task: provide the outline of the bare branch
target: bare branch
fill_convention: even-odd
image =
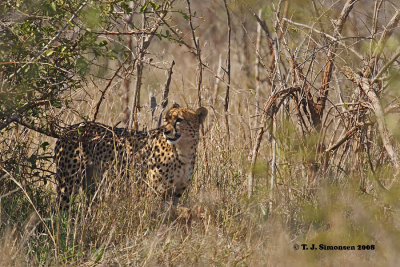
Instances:
[[[337,42],[335,42],[329,49],[327,58],[326,62],[326,66],[323,74],[321,87],[319,96],[316,104],[318,116],[322,118],[325,107],[325,104],[328,96],[329,90],[329,86],[332,76],[332,72],[334,65],[333,65],[336,54]],[[345,4],[340,15],[336,21],[335,20],[334,35],[335,39],[339,38],[345,22],[349,14],[353,8],[355,3],[359,0],[348,0]]]
[[[382,33],[378,43],[375,49],[371,60],[371,64],[381,56],[382,51],[385,44],[388,39],[392,35],[393,31],[397,26],[400,20],[400,9],[396,11],[396,12],[387,25]],[[369,65],[372,66],[374,65]]]
[[[224,4],[226,12],[227,18],[228,34],[227,55],[227,86],[226,90],[224,107],[225,115],[225,121],[227,130],[228,144],[230,139],[229,119],[228,115],[229,101],[230,88],[231,78],[231,24],[230,15],[228,7],[227,2],[228,1],[224,0]]]
[[[397,172],[399,171],[400,165],[399,158],[392,145],[390,140],[391,138],[390,134],[386,127],[384,119],[384,112],[379,99],[370,82],[369,78],[362,77],[358,74],[353,72],[351,68],[347,67],[343,67],[343,72],[345,76],[359,86],[363,91],[370,101],[377,119],[378,128],[382,141],[387,153],[389,156]]]
[[[170,67],[168,70],[167,76],[167,80],[164,88],[163,95],[163,99],[161,103],[162,110],[161,110],[158,122],[157,127],[160,127],[163,113],[166,108],[168,104],[168,99],[170,84],[173,72],[173,68],[175,64],[175,63],[173,60]]]
[[[110,78],[105,88],[101,91],[101,95],[99,100],[95,106],[94,111],[95,111],[92,117],[92,120],[93,122],[96,121],[100,106],[105,97],[106,92],[107,92],[111,85],[114,79],[118,74],[123,65],[122,63],[119,68],[115,71],[114,75]]]
[[[377,75],[373,78],[371,83],[372,83],[376,82],[389,67],[395,62],[400,55],[400,48],[395,55],[393,55],[391,59],[386,63],[384,67],[381,68]]]
[[[354,49],[349,47],[346,43],[341,42],[341,40],[347,39],[350,38],[354,38],[352,37],[340,38],[335,38],[335,37],[324,32],[318,30],[308,25],[296,22],[293,21],[287,18],[283,18],[283,20],[284,20],[291,24],[309,29],[316,33],[320,34],[329,39],[333,41],[338,43],[338,44],[352,52],[352,53],[360,59],[362,60],[363,58],[363,56],[355,50]],[[354,37],[355,38],[361,38],[359,37]]]

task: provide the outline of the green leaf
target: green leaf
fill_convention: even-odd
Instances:
[[[147,8],[149,4],[149,1],[148,1],[141,7],[140,12],[141,13],[143,13],[147,11]]]
[[[55,2],[53,2],[50,4],[52,9],[54,10],[52,11],[57,11],[56,5]]]
[[[100,42],[99,45],[101,47],[105,46],[109,43],[105,40],[104,40]]]
[[[180,11],[180,12],[185,20],[189,20],[190,18],[190,16],[184,12],[182,11]]]
[[[54,50],[50,49],[49,49],[45,51],[45,56],[48,57],[54,53]]]
[[[161,6],[157,3],[152,1],[153,2],[150,2],[151,5],[154,10],[157,11],[160,7]]]
[[[71,26],[73,27],[75,25],[69,20],[67,20],[67,23]]]

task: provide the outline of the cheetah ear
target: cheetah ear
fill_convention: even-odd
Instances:
[[[174,103],[172,107],[173,108],[179,108],[181,106],[179,104],[175,103]]]
[[[206,108],[202,107],[198,108],[196,111],[196,115],[198,116],[200,124],[201,123],[203,123],[208,113],[208,110]]]

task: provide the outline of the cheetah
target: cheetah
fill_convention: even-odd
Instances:
[[[133,165],[133,170],[139,170],[146,183],[152,187],[155,191],[165,197],[170,197],[176,202],[188,186],[191,180],[194,168],[197,147],[199,142],[199,129],[208,114],[207,108],[201,107],[195,110],[174,104],[165,114],[165,124],[159,128],[148,131],[130,131],[125,128],[112,127],[96,122],[84,122],[68,127],[62,136],[58,138],[55,148],[55,157],[58,202],[62,209],[68,209],[72,197],[81,189],[90,197],[95,191],[97,179],[113,166],[126,170]]]

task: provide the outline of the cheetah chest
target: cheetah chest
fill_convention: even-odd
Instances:
[[[174,191],[174,193],[180,195],[187,187],[192,177],[194,168],[194,155],[188,158],[178,154],[173,148],[166,148],[166,150],[162,152],[158,153],[153,153],[151,159],[149,159],[150,163],[149,168],[148,175],[155,188],[160,192],[167,191]]]

